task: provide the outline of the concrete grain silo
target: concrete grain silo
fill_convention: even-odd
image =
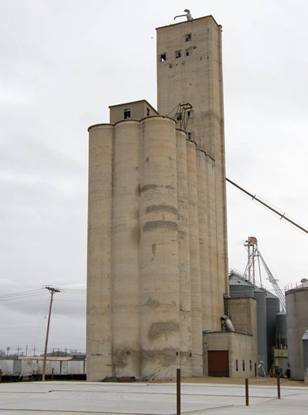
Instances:
[[[291,378],[298,380],[304,380],[304,360],[302,339],[306,330],[308,330],[308,283],[305,281],[297,287],[286,292],[287,320],[287,329],[288,351],[289,361],[291,373]]]
[[[177,202],[176,136],[175,122],[171,119],[157,116],[152,118],[146,118],[141,123],[142,138],[143,144],[141,151],[142,168],[140,176],[140,270],[141,274],[140,287],[141,292],[140,299],[140,319],[141,323],[140,332],[142,355],[141,377],[154,377],[169,378],[174,376],[177,361],[175,356],[180,352],[179,297],[178,247],[177,233],[178,225]]]

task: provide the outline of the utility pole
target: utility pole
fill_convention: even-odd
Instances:
[[[42,377],[42,381],[45,381],[46,371],[46,367],[47,353],[48,343],[49,331],[51,314],[53,301],[53,297],[55,293],[59,293],[60,291],[61,290],[48,286],[44,287],[49,291],[50,295],[50,300],[48,317],[47,326],[45,343],[44,354],[43,366]]]

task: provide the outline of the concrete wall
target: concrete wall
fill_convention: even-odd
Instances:
[[[208,332],[204,334],[204,349],[205,359],[207,359],[207,351],[228,350],[229,352],[229,377],[255,377],[255,366],[257,362],[256,337],[234,332]]]
[[[291,372],[291,376],[293,379],[302,380],[304,379],[304,363],[302,342],[302,338],[305,332],[308,328],[308,287],[301,288],[290,290],[286,292],[287,320],[288,353]]]

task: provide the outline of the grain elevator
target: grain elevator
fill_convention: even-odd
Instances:
[[[200,376],[207,373],[206,356],[204,352],[203,333],[221,331],[221,318],[226,312],[225,298],[228,294],[225,174],[224,124],[221,44],[221,27],[211,15],[157,28],[157,83],[158,101],[156,110],[145,100],[110,106],[110,123],[93,125],[89,129],[89,198],[88,223],[87,332],[87,362],[88,380],[100,380],[110,377],[134,376],[143,379],[165,379],[174,377],[176,367],[180,366],[184,376]]]

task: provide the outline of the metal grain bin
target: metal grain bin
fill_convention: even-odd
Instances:
[[[286,348],[287,346],[287,317],[286,313],[276,313],[276,339],[275,346],[278,348]]]

